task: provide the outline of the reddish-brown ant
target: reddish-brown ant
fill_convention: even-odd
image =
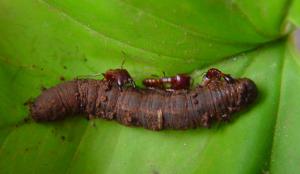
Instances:
[[[121,91],[122,89],[122,87],[127,84],[129,84],[133,87],[135,88],[136,86],[134,81],[126,69],[123,69],[123,66],[125,62],[125,57],[122,62],[121,67],[122,68],[114,69],[110,69],[104,73],[101,74],[103,75],[105,80],[109,81],[109,83],[117,83],[118,86]],[[122,51],[124,57],[126,56],[125,52]]]
[[[105,80],[109,81],[111,83],[117,83],[118,86],[120,90],[121,90],[124,85],[129,84],[133,87],[136,88],[135,83],[126,69],[120,68],[122,69],[111,69],[101,74],[103,75]]]
[[[173,90],[188,89],[190,88],[191,77],[189,75],[185,74],[178,74],[176,75],[171,77],[153,78],[147,78],[143,80],[144,87],[145,86],[149,88],[156,88],[169,90]]]
[[[135,88],[136,86],[134,81],[126,69],[123,69],[123,66],[125,62],[125,59],[123,59],[121,66],[121,68],[114,69],[110,69],[105,72],[106,73],[101,73],[90,75],[87,76],[98,76],[102,74],[103,75],[105,80],[109,82],[109,85],[113,84],[111,83],[116,83],[121,91],[123,89],[121,88],[125,85],[129,84],[133,87]],[[122,51],[122,52],[124,55],[126,54]],[[85,76],[80,76],[83,77],[87,77]]]
[[[203,85],[205,85],[212,81],[217,80],[221,80],[223,78],[226,82],[231,83],[235,82],[234,81],[234,80],[229,74],[225,74],[219,70],[215,68],[212,68],[210,69],[206,72],[204,76]]]

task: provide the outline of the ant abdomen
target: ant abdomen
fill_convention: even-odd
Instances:
[[[176,75],[171,77],[153,78],[147,78],[143,80],[143,82],[144,86],[148,88],[152,88],[168,90],[174,90],[189,89],[191,84],[191,78],[189,75],[185,74],[178,74]]]

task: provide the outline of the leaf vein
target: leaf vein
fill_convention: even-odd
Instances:
[[[254,44],[243,42],[233,41],[227,40],[223,40],[220,38],[215,37],[217,36],[209,36],[209,34],[207,33],[201,33],[197,31],[195,31],[183,26],[168,20],[160,16],[158,16],[154,14],[139,7],[133,5],[125,1],[119,1],[121,2],[125,5],[126,5],[132,8],[140,11],[148,15],[148,16],[160,21],[166,24],[175,28],[191,34],[200,38],[203,40],[212,41],[216,43],[218,43],[230,45],[238,45],[236,44],[243,45],[252,45]]]
[[[90,32],[97,35],[98,36],[107,40],[108,41],[115,43],[119,45],[122,45],[129,48],[144,52],[154,55],[158,55],[173,59],[174,60],[181,60],[185,58],[183,57],[181,57],[164,55],[160,53],[140,47],[135,46],[125,42],[112,37],[107,35],[106,34],[95,29],[72,16],[61,9],[54,6],[45,0],[40,0],[38,1],[48,6],[49,7],[56,9],[62,16],[68,19],[78,25]]]

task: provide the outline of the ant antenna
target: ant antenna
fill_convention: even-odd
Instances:
[[[195,81],[192,77],[191,79],[191,85],[193,88]]]
[[[207,72],[202,72],[201,75],[201,77],[204,77]]]
[[[123,55],[123,59],[121,65],[121,69],[123,69],[123,65],[125,64],[126,58],[126,54],[123,50],[121,51]]]

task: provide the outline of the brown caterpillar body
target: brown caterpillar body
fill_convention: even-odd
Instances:
[[[231,83],[221,80],[215,80],[191,90],[180,90],[172,92],[158,89],[153,90],[136,88],[130,87],[120,90],[117,84],[110,85],[109,82],[102,80],[94,80],[90,79],[69,81],[62,83],[43,92],[30,107],[32,118],[37,121],[50,121],[62,119],[69,115],[82,113],[86,114],[88,118],[94,117],[98,117],[110,120],[115,120],[122,124],[129,126],[141,126],[145,128],[153,130],[172,129],[185,129],[199,127],[209,127],[213,121],[225,121],[230,119],[232,114],[242,109],[254,101],[257,95],[257,89],[254,82],[246,78],[236,79]]]

